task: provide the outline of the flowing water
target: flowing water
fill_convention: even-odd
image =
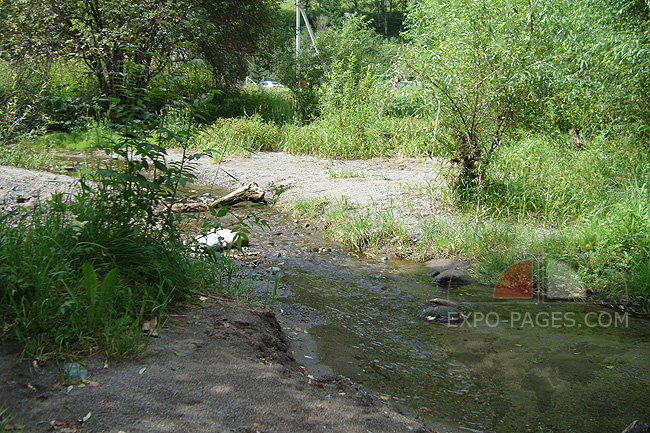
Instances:
[[[452,289],[435,287],[424,265],[402,260],[383,260],[355,256],[323,237],[320,232],[268,211],[261,212],[270,222],[274,248],[281,254],[282,281],[295,295],[290,301],[316,309],[329,323],[309,330],[317,345],[319,362],[390,399],[417,411],[423,417],[452,426],[448,431],[519,432],[620,432],[635,419],[650,420],[650,321],[584,302],[544,302],[534,299],[507,301],[493,299],[494,287],[479,284]],[[454,327],[426,322],[417,315],[432,297],[448,298],[462,305],[470,318],[460,326]]]

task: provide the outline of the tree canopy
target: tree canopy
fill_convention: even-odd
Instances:
[[[277,6],[277,0],[234,0],[226,2],[203,0],[183,0],[172,2],[161,0],[54,0],[50,2],[39,2],[32,0],[5,0],[1,11],[4,21],[1,25],[2,53],[5,58],[22,59],[26,57],[45,58],[66,55],[80,57],[96,78],[102,93],[109,96],[119,96],[121,88],[143,87],[169,64],[202,58],[210,68],[217,83],[230,84],[242,79],[246,69],[243,57],[255,53],[267,27],[272,24],[273,14]]]

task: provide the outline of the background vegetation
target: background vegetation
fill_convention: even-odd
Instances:
[[[650,297],[650,30],[650,4],[643,0],[522,1],[518,0],[324,1],[303,4],[315,29],[315,46],[305,41],[297,59],[294,52],[294,4],[252,0],[215,4],[191,0],[173,4],[149,0],[129,3],[7,0],[0,7],[0,162],[29,167],[51,167],[52,147],[97,145],[124,156],[127,165],[95,174],[99,188],[90,187],[69,203],[58,197],[46,208],[1,216],[0,286],[4,329],[33,350],[64,351],[76,346],[124,352],[117,335],[135,335],[137,322],[185,299],[190,288],[202,284],[194,269],[215,256],[196,260],[181,247],[174,221],[158,219],[150,204],[173,197],[187,178],[192,150],[215,149],[214,157],[269,149],[339,158],[365,158],[397,155],[438,157],[450,161],[448,202],[459,210],[459,222],[424,221],[419,245],[413,246],[396,216],[340,218],[346,203],[322,203],[304,208],[327,214],[333,226],[346,227],[349,245],[363,249],[395,239],[412,258],[455,253],[473,259],[476,271],[492,279],[515,260],[530,256],[560,259],[572,265],[596,296],[610,298],[629,296],[643,306]],[[178,167],[161,162],[168,146],[183,148],[189,157]],[[286,88],[265,88],[258,84],[270,78],[284,83]],[[111,318],[112,331],[96,318]],[[130,250],[147,261],[123,255]]]

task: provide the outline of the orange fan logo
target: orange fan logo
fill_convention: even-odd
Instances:
[[[508,268],[501,276],[495,288],[494,294],[494,298],[532,298],[532,259],[528,259],[517,263]]]

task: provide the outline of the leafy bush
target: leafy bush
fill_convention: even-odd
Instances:
[[[362,16],[355,14],[345,14],[342,20],[316,33],[316,50],[312,45],[302,50],[300,57],[296,60],[294,54],[288,50],[284,52],[284,56],[292,56],[280,60],[282,80],[289,86],[294,93],[297,117],[303,123],[307,123],[321,115],[322,105],[320,101],[321,97],[319,90],[331,80],[331,72],[339,68],[342,61],[356,82],[360,76],[364,76],[368,68],[375,68],[383,73],[388,68],[395,51],[395,46],[382,38],[372,29],[370,24]],[[296,77],[297,68],[300,72],[300,76]],[[353,57],[355,62],[349,62]]]
[[[52,202],[53,208],[37,207],[32,213],[15,213],[4,216],[0,225],[2,271],[0,277],[1,317],[9,334],[20,342],[28,353],[42,355],[68,353],[78,350],[93,351],[101,349],[114,356],[124,356],[138,349],[139,323],[143,316],[160,315],[172,302],[187,298],[187,281],[182,276],[189,265],[178,245],[146,237],[136,229],[111,230],[107,225],[98,225],[96,219],[108,219],[107,210],[100,202],[85,201],[81,204],[67,204],[59,197]],[[100,311],[95,308],[97,302],[87,294],[88,288],[81,275],[85,262],[105,278],[110,272],[117,273],[117,284],[97,297],[105,307]],[[93,206],[92,216],[80,211],[88,206]],[[70,211],[79,212],[73,220],[68,217]]]
[[[543,44],[537,37],[538,29],[530,24],[534,13],[530,4],[520,1],[485,0],[470,2],[450,0],[445,2],[433,1],[418,2],[407,17],[405,37],[409,43],[399,56],[400,68],[404,74],[416,74],[422,82],[429,102],[441,107],[440,119],[449,139],[447,146],[461,168],[456,186],[462,192],[480,188],[493,154],[512,127],[518,105],[528,83],[528,77],[541,65]]]

